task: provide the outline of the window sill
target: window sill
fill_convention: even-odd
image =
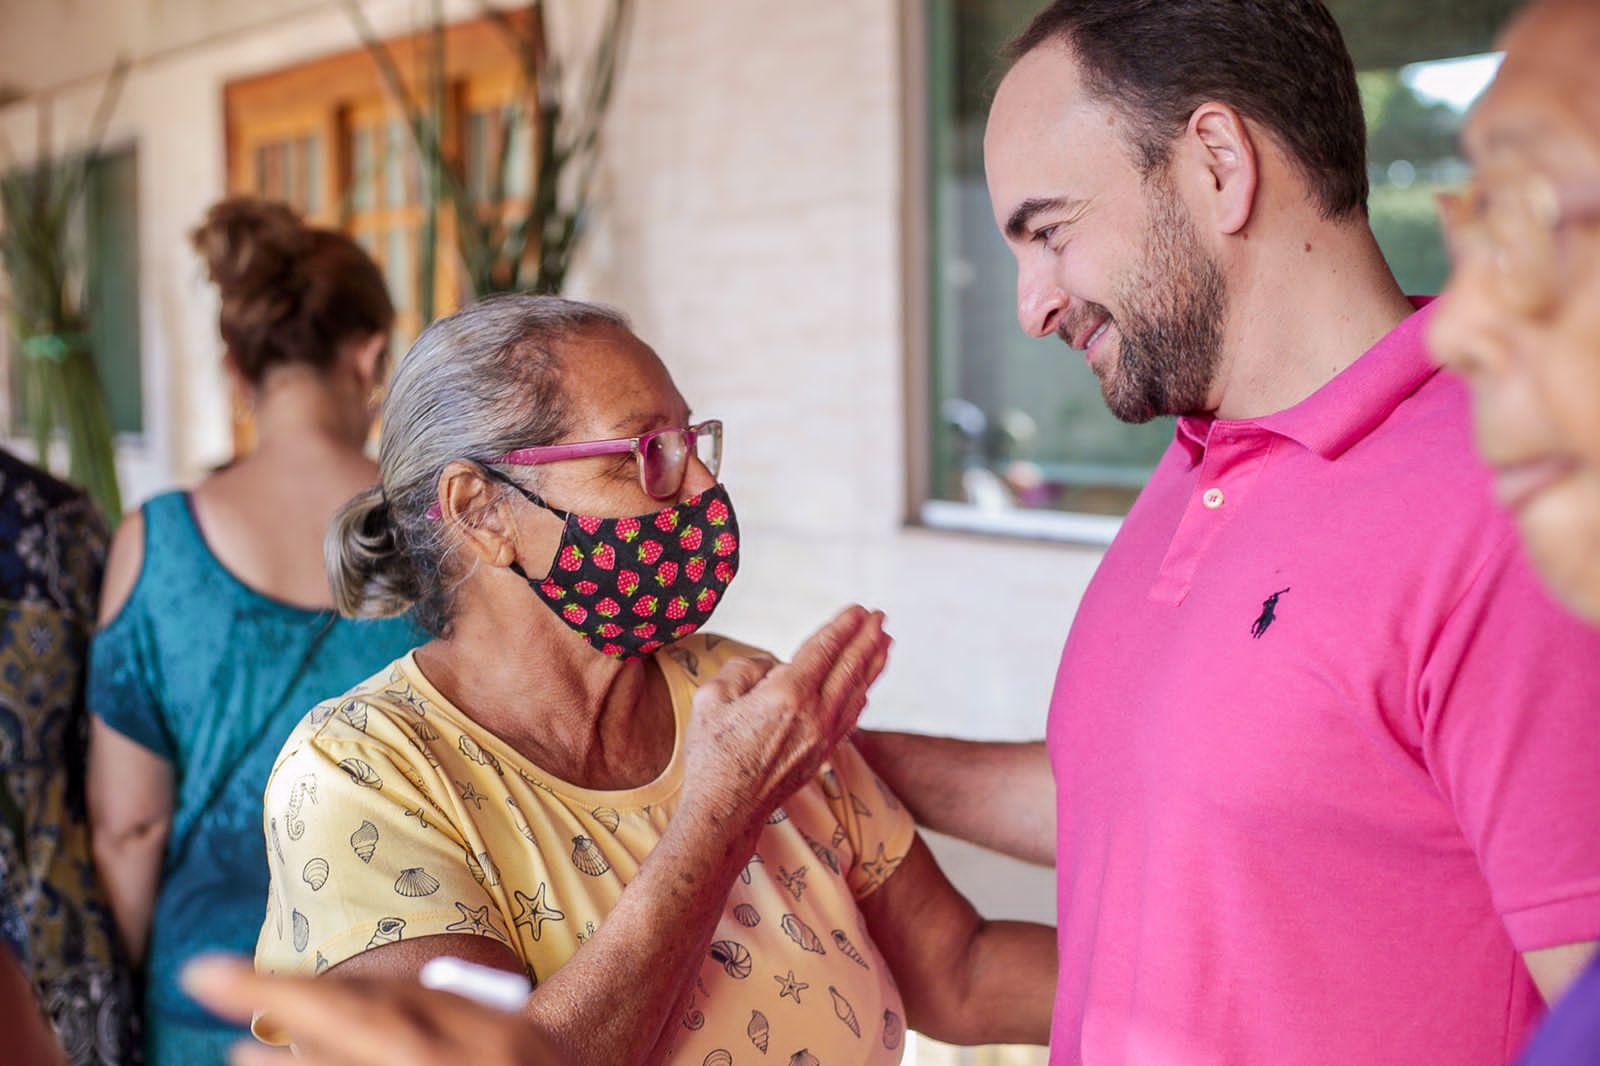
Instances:
[[[928,500],[920,506],[920,523],[929,529],[1021,539],[1047,541],[1102,548],[1110,544],[1121,526],[1123,518],[1113,516],[1050,511],[1010,510],[988,510],[950,501]]]

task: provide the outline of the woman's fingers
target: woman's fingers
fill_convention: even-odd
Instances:
[[[710,708],[724,705],[743,697],[774,669],[776,663],[765,655],[730,659],[713,678],[697,689],[694,699],[697,712]]]
[[[255,973],[246,960],[216,956],[196,960],[184,968],[181,979],[184,989],[200,1003],[224,1018],[247,1023],[256,1011],[270,1018],[293,1042],[318,1047],[337,1046],[343,1066],[376,1066],[392,1061],[386,1050],[386,1042],[406,1035],[394,1029],[401,1016],[395,1005],[406,989],[398,985],[387,995],[363,981],[333,977],[315,979]]]
[[[840,656],[870,619],[869,613],[857,604],[843,610],[806,640],[797,651],[789,668],[801,692],[817,693]]]
[[[881,612],[873,612],[861,628],[842,650],[832,668],[824,678],[820,693],[822,709],[836,720],[856,695],[866,693],[883,669],[887,638],[883,630],[884,617]],[[853,720],[849,725],[841,724],[829,730],[835,738],[843,736],[853,724]]]

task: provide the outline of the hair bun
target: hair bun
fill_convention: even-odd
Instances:
[[[192,234],[193,244],[206,263],[210,278],[219,287],[224,299],[290,297],[304,284],[297,278],[297,262],[309,252],[312,242],[311,232],[288,206],[280,203],[238,197],[215,204]]]

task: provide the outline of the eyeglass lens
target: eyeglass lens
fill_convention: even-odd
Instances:
[[[680,490],[687,467],[689,430],[669,429],[651,434],[641,442],[641,476],[644,490],[653,497],[663,500]],[[721,448],[721,422],[708,422],[694,429],[696,455],[712,476],[716,477],[720,468]]]

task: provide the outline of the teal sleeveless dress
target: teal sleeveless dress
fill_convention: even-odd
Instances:
[[[209,1066],[225,1062],[227,1048],[248,1033],[219,1022],[190,1000],[177,985],[177,973],[191,956],[213,950],[252,956],[266,907],[268,880],[261,806],[268,775],[283,742],[299,720],[319,701],[338,695],[428,638],[408,620],[357,621],[280,602],[246,586],[216,560],[200,534],[187,493],[173,492],[154,498],[143,507],[145,537],[142,570],[126,606],[93,640],[88,687],[89,708],[109,726],[173,764],[175,808],[147,952],[145,1020],[150,1066]]]

